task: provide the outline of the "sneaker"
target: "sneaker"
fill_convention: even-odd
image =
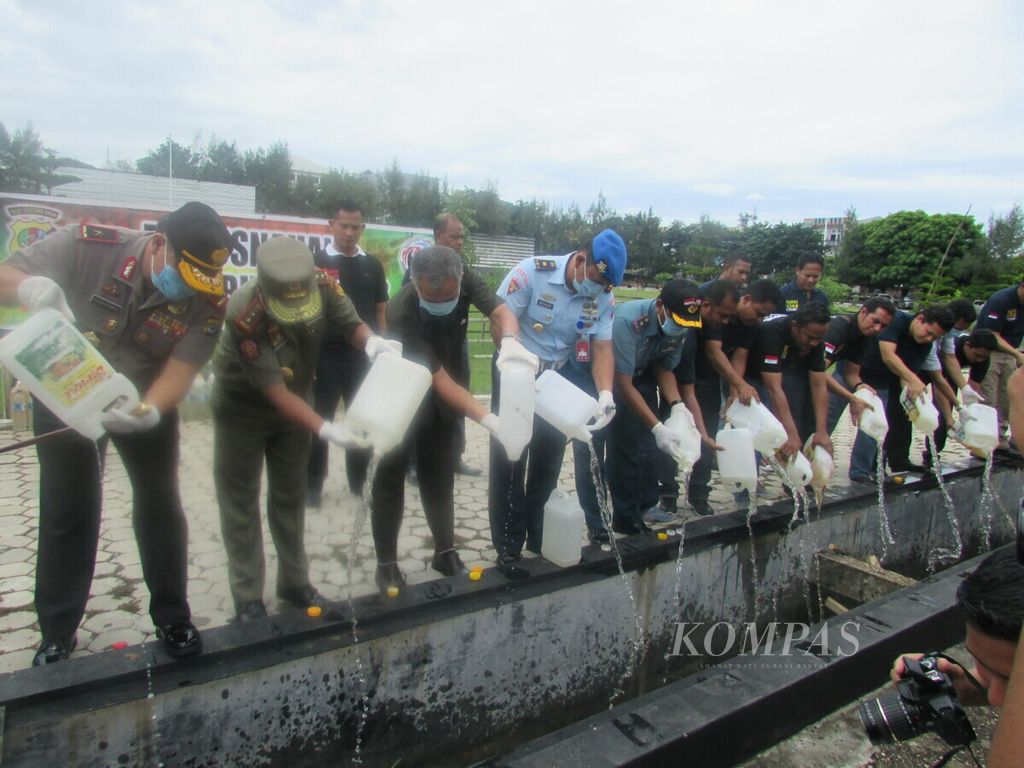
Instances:
[[[202,649],[202,640],[198,630],[190,620],[185,620],[156,627],[156,635],[162,642],[164,649],[168,655],[174,658],[180,658],[198,654]]]
[[[434,554],[431,563],[431,567],[435,570],[446,576],[451,576],[468,571],[467,570],[455,549],[449,549]]]
[[[68,659],[77,646],[77,636],[74,632],[70,637],[56,640],[43,639],[35,654],[32,663],[32,667],[44,666]]]
[[[641,520],[639,521],[625,520],[621,518],[617,519],[613,518],[613,532],[621,534],[630,535],[642,533],[651,529]]]

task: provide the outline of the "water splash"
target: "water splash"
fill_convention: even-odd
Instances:
[[[638,604],[629,579],[625,573],[622,557],[612,526],[612,515],[608,502],[607,489],[600,471],[600,466],[595,451],[590,450],[590,466],[595,488],[598,506],[602,521],[609,535],[609,541],[632,612],[634,629],[634,636],[632,642],[632,661],[624,672],[617,689],[613,690],[609,698],[609,709],[613,706],[614,699],[623,693],[621,686],[638,671],[645,644],[644,634],[640,620]]]
[[[761,580],[757,568],[755,539],[752,522],[753,517],[757,511],[757,498],[756,491],[749,493],[748,507],[746,517],[746,521],[749,537],[749,546],[751,573],[751,587],[753,594],[753,620],[756,621],[759,611],[759,589]]]
[[[160,739],[161,735],[158,724],[157,715],[157,704],[153,687],[152,668],[153,663],[152,658],[152,654],[146,649],[146,672],[147,694],[146,698],[150,709],[150,719],[152,731],[152,748],[154,765],[158,768],[163,768],[164,763],[160,758]]]
[[[878,442],[876,457],[876,475],[879,535],[881,547],[880,563],[884,563],[888,555],[888,547],[895,543],[884,505],[884,492],[885,474],[884,451],[882,442]]]
[[[930,553],[928,559],[928,569],[930,573],[934,573],[940,565],[956,562],[961,558],[963,550],[963,543],[955,513],[952,499],[944,482],[941,460],[937,451],[931,450],[934,459],[933,472],[943,497],[946,515],[953,535],[953,545],[952,549],[945,547],[936,547]]]
[[[993,465],[993,454],[989,453],[986,457],[982,480],[982,494],[979,506],[979,520],[983,541],[983,545],[986,551],[991,550],[994,521],[994,512],[993,505],[994,495],[992,487],[991,476]]]

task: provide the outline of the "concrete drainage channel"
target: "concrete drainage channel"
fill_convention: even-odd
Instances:
[[[707,658],[686,654],[665,659],[675,640],[676,542],[647,534],[619,542],[647,646],[641,666],[630,675],[635,619],[612,555],[589,547],[580,566],[561,570],[539,559],[521,563],[531,577],[510,581],[490,570],[479,583],[458,577],[408,588],[398,599],[367,598],[356,601],[359,642],[354,644],[348,616],[330,612],[321,620],[281,613],[258,625],[224,627],[204,633],[206,651],[195,659],[171,663],[151,644],[0,677],[0,710],[5,718],[0,765],[318,766],[353,762],[360,733],[359,757],[366,766],[419,765],[652,765],[682,756],[699,765],[730,765],[860,694],[900,648],[943,646],[957,640],[960,625],[950,608],[962,565],[850,614],[861,621],[856,655],[835,657],[841,633],[802,658],[800,668],[768,669],[755,657],[736,657],[721,669],[702,670]],[[689,522],[680,574],[683,620],[708,624],[807,620],[807,555],[832,544],[859,558],[878,550],[877,502],[871,490],[839,494],[790,531],[791,506],[780,504],[760,510],[754,520],[754,562],[746,522],[741,512]],[[942,496],[934,480],[887,487],[886,508],[895,536],[886,566],[918,576],[934,547],[949,545],[950,529]],[[945,477],[968,557],[983,550],[979,510],[981,467],[954,468]],[[994,490],[1006,508],[1018,494],[1024,469],[1003,463],[992,474]],[[1008,541],[1011,527],[996,508],[995,541]],[[366,687],[355,672],[359,658]]]

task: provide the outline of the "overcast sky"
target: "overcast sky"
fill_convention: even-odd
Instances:
[[[503,198],[589,205],[601,191],[618,211],[652,209],[665,220],[695,221],[702,213],[732,224],[740,211],[753,211],[769,222],[839,214],[853,205],[862,218],[918,207],[930,212],[972,212],[982,221],[1024,199],[1024,4],[1017,2],[788,2],[784,0],[689,2],[435,0],[427,2],[164,0],[160,2],[0,2],[5,41],[0,50],[0,118],[11,132],[31,121],[47,147],[96,165],[110,158],[133,161],[170,136],[188,145],[197,131],[237,142],[240,151],[284,140],[294,154],[345,170],[383,169],[396,157],[403,170],[447,177],[453,187],[495,184]]]

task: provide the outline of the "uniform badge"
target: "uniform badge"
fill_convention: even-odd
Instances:
[[[294,378],[294,371],[290,367],[282,366],[281,368],[281,372],[283,379],[286,383],[290,383]]]
[[[555,270],[557,266],[554,259],[534,258],[534,266],[537,271],[551,271]]]
[[[121,279],[126,282],[131,282],[133,278],[138,262],[134,256],[128,256],[122,264],[118,276]]]
[[[316,275],[316,281],[319,286],[324,286],[331,287],[336,295],[344,297],[345,293],[337,277],[333,276],[324,270],[317,270]]]
[[[112,244],[118,244],[120,241],[120,236],[118,230],[108,227],[104,227],[88,224],[81,224],[79,232],[79,238],[85,241]]]
[[[549,309],[554,309],[554,305],[551,301],[546,301],[542,298],[543,299],[538,299],[537,304],[542,307]]]
[[[765,365],[778,365],[779,361],[779,357],[775,355],[769,355],[764,357],[764,361],[763,361]]]
[[[544,327],[542,323],[538,322],[536,322],[532,324],[532,329],[536,332],[540,333],[539,332],[543,331]]]
[[[519,291],[522,287],[514,277],[511,278],[506,290],[506,295],[510,295],[515,293]]]
[[[824,346],[826,353],[830,356],[834,355],[836,349],[835,345],[829,342],[824,342]]]
[[[157,331],[163,335],[176,339],[184,335],[188,329],[188,325],[172,316],[158,310],[151,313],[144,323],[149,328]]]
[[[135,335],[135,341],[141,344],[146,344],[149,340],[149,334],[142,330],[138,330]]]
[[[243,357],[248,360],[255,360],[259,355],[259,350],[258,343],[252,339],[244,339],[240,345],[240,351]]]
[[[109,283],[102,286],[102,291],[109,296],[116,298],[120,296],[121,288],[118,284],[114,283]]]
[[[1006,315],[1006,321],[1015,321],[1017,318],[1017,313],[1018,315],[1017,309],[1008,309]]]
[[[113,318],[105,320],[104,329],[110,332],[117,330],[120,324],[118,320]]]
[[[167,305],[168,311],[175,315],[182,315],[188,310],[188,300],[184,300],[171,303]]]
[[[234,321],[237,328],[244,333],[248,334],[252,334],[255,330],[265,311],[260,294],[256,294]]]
[[[219,334],[222,326],[221,319],[218,317],[210,317],[205,323],[203,329],[203,334],[212,336]]]
[[[796,312],[799,308],[799,300],[793,299],[786,299],[786,312]]]
[[[121,312],[123,308],[120,304],[99,294],[94,294],[89,301],[113,312]]]
[[[270,323],[268,326],[268,333],[272,347],[276,352],[284,343],[284,338],[280,328],[276,323]]]

